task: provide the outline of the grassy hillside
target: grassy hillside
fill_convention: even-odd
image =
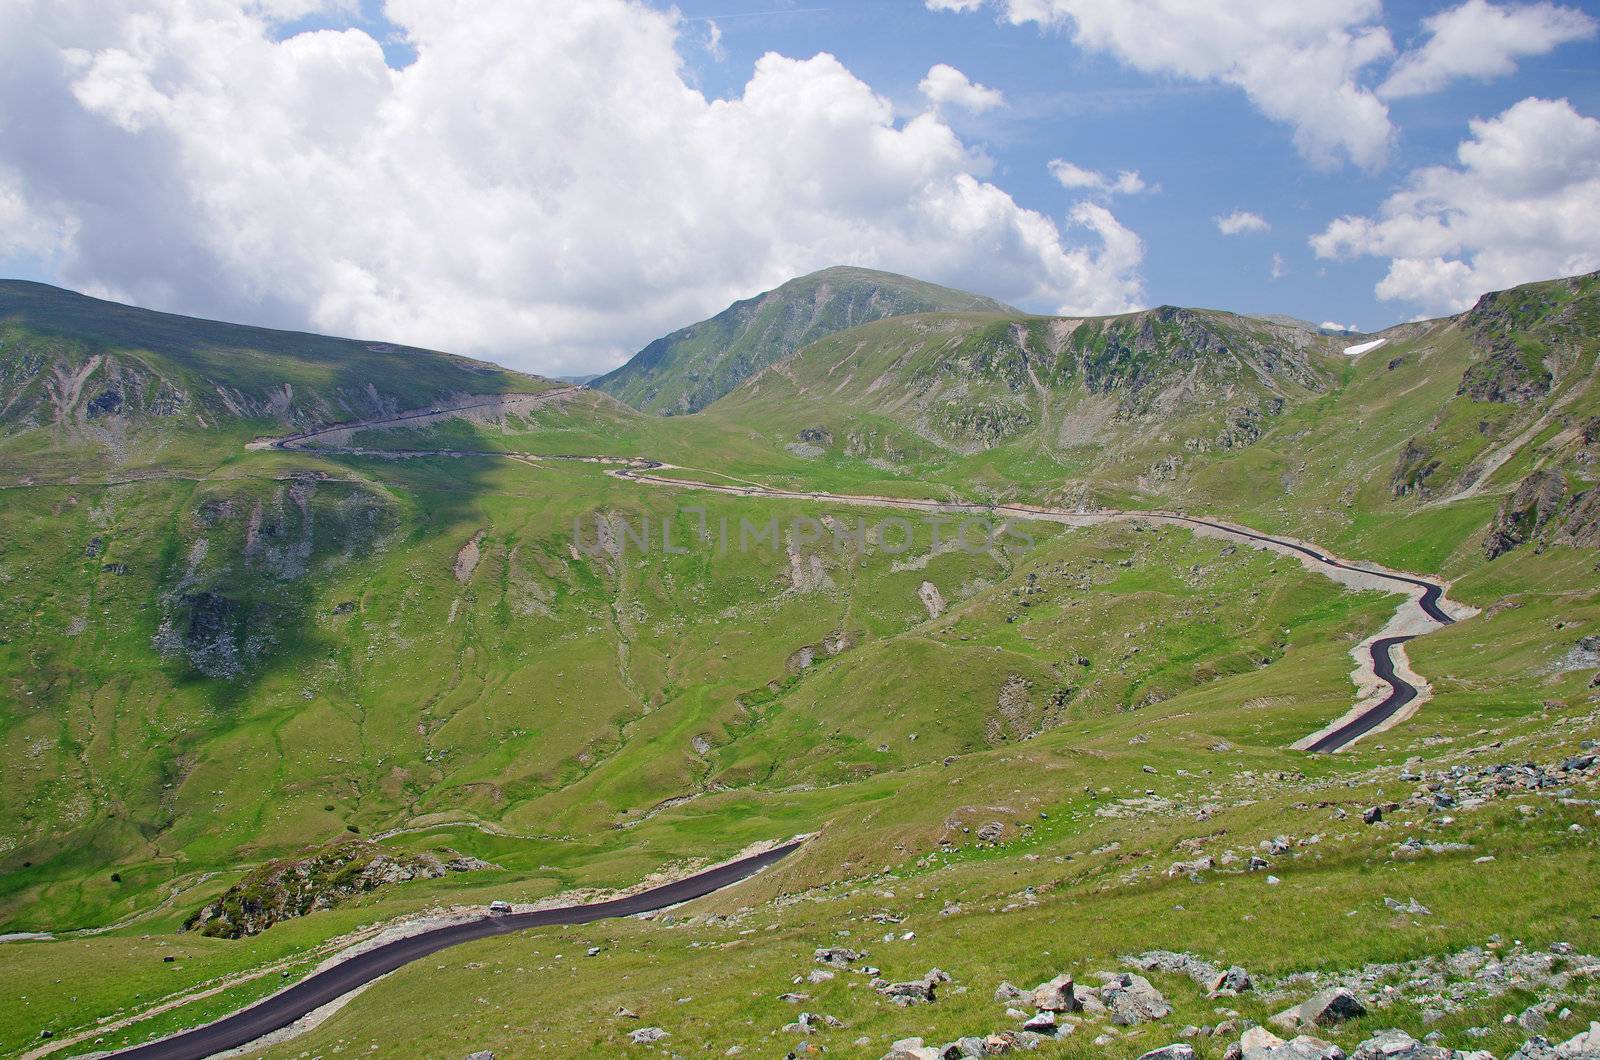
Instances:
[[[201,320],[140,309],[26,281],[0,281],[0,464],[20,473],[97,463],[118,467],[216,459],[218,443],[231,449],[257,433],[284,433],[307,426],[382,416],[474,395],[538,394],[557,384],[463,357],[380,342],[344,339]]]
[[[1600,948],[1585,881],[1595,872],[1592,769],[1561,770],[1600,734],[1600,592],[1591,533],[1599,442],[1600,281],[1586,276],[1491,295],[1462,317],[1396,328],[1361,358],[1297,325],[1180,308],[1074,322],[1005,312],[910,314],[821,337],[694,416],[648,417],[596,392],[387,423],[346,395],[340,349],[160,319],[172,333],[109,333],[104,313],[13,322],[0,357],[59,357],[12,387],[0,455],[0,931],[51,932],[53,940],[0,942],[1,1054],[83,1035],[63,1056],[140,1040],[212,1017],[299,977],[361,927],[444,906],[633,885],[654,871],[728,857],[752,843],[814,831],[804,850],[761,877],[660,919],[535,932],[448,951],[379,982],[317,1030],[266,1054],[618,1055],[630,1029],[657,1024],[680,1055],[784,1055],[806,1040],[839,1056],[881,1057],[897,1037],[949,1038],[1019,1027],[992,991],[1070,971],[1087,985],[1146,949],[1186,950],[1259,976],[1257,992],[1219,1000],[1180,976],[1149,973],[1177,1011],[1153,1026],[1086,1025],[1037,1056],[1133,1056],[1228,1016],[1260,1021],[1338,975],[1368,975],[1374,1016],[1326,1032],[1348,1050],[1383,1025],[1506,1054],[1532,1032],[1500,1018],[1551,998],[1550,1037],[1569,1036],[1600,1009],[1583,987],[1512,976],[1511,993],[1438,1002],[1464,980],[1408,963],[1487,946]],[[1301,535],[1349,556],[1452,577],[1451,596],[1483,612],[1408,646],[1434,695],[1415,719],[1332,757],[1287,750],[1354,702],[1350,649],[1388,620],[1397,598],[1340,587],[1280,556],[1137,521],[1078,530],[1043,523],[968,551],[910,512],[904,549],[851,531],[894,514],[841,502],[682,491],[615,478],[593,455],[671,460],[673,475],[835,492],[1180,508]],[[206,938],[182,924],[258,866],[355,835],[398,853],[459,852],[496,867],[383,886],[244,939]],[[412,351],[420,379],[381,379],[388,352],[355,342],[387,411],[544,386],[463,363]],[[130,386],[118,390],[134,458],[117,465],[88,410],[113,363],[145,366],[187,396],[182,431]],[[893,981],[942,967],[956,979],[934,1005],[900,1009],[850,970],[811,982],[814,948],[858,948]],[[219,387],[267,395],[281,370],[301,404],[190,415]],[[292,450],[243,448],[249,439],[355,418],[374,420]],[[64,419],[48,417],[56,371],[100,356]],[[1479,798],[1484,766],[1532,763],[1556,773]],[[835,1016],[843,1028],[785,1030],[801,1009]],[[1236,1031],[1191,1039],[1202,1057],[1220,1056]],[[741,525],[775,531],[741,548]]]
[[[750,375],[824,336],[882,318],[940,310],[1009,313],[1009,308],[991,299],[880,271],[849,267],[835,267],[794,279],[769,292],[736,303],[710,319],[679,330],[650,343],[623,366],[593,381],[594,386],[643,411],[668,414],[694,413],[717,399]]]

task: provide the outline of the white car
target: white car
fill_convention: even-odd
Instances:
[[[493,900],[488,907],[491,914],[508,914],[512,912],[512,907],[510,903],[502,900]]]

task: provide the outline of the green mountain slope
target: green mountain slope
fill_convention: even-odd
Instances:
[[[1013,311],[992,299],[888,273],[853,267],[835,267],[794,279],[769,292],[736,303],[714,317],[655,340],[624,365],[594,381],[594,386],[641,410],[667,414],[693,413],[716,400],[750,375],[822,336],[886,317],[942,310],[1004,313]]]
[[[558,384],[459,356],[397,345],[229,324],[149,311],[26,281],[0,281],[0,458],[25,455],[36,460],[52,452],[65,459],[97,459],[122,464],[189,446],[214,444],[200,439],[254,432],[282,432],[318,424],[358,420],[485,395],[540,394]]]
[[[541,402],[446,408],[460,392],[503,397],[542,384],[448,358],[412,350],[423,384],[373,345],[281,335],[204,340],[215,325],[162,317],[170,332],[112,333],[92,299],[9,323],[0,360],[18,373],[0,427],[0,930],[56,933],[0,946],[1,1055],[83,1035],[75,1049],[114,1048],[220,1015],[309,971],[337,937],[427,909],[635,884],[653,871],[722,859],[757,841],[816,832],[800,854],[738,888],[662,917],[499,937],[400,969],[309,1033],[263,1054],[620,1055],[640,1024],[664,1026],[685,1055],[799,1053],[802,1036],[838,1055],[880,1057],[896,1038],[1016,1030],[994,987],[1122,968],[1125,955],[1159,947],[1249,968],[1263,987],[1220,1003],[1260,1023],[1329,978],[1512,939],[1600,953],[1600,930],[1578,895],[1597,864],[1592,807],[1600,768],[1563,766],[1599,735],[1600,584],[1588,522],[1600,484],[1600,278],[1579,276],[1488,296],[1468,314],[1354,338],[1210,310],[1163,309],[1083,321],[1001,312],[914,313],[827,335],[758,373],[696,416],[647,416],[590,389]],[[975,548],[916,509],[867,508],[811,495],[825,492],[1179,509],[1297,534],[1348,557],[1443,574],[1477,615],[1408,643],[1409,662],[1432,686],[1420,714],[1337,755],[1307,756],[1288,747],[1355,703],[1352,650],[1393,615],[1397,596],[1343,589],[1292,558],[1141,519],[1081,528],[1043,521]],[[183,930],[207,903],[262,886],[258,865],[315,863],[355,833],[400,861],[470,855],[493,867],[343,891],[247,940]],[[1388,1025],[1507,1055],[1526,1035],[1502,1017],[1549,997],[1551,1033],[1573,1034],[1600,1006],[1547,985],[1434,1013],[1430,975],[1369,977],[1406,995],[1368,1020],[1319,1030],[1348,1049]],[[1178,1012],[1169,1020],[1116,1029],[1097,1019],[1031,1055],[1135,1057],[1219,1016],[1203,985],[1150,971]],[[897,981],[943,967],[957,980],[935,1003],[902,1010],[850,973],[813,979],[815,948],[845,945]],[[669,460],[658,474],[727,484],[724,494],[629,481],[592,456]],[[295,449],[245,448],[254,437],[363,419]],[[215,388],[268,396],[289,381],[293,402],[230,411]],[[115,363],[151,376],[90,412]],[[849,1027],[793,1030],[796,994]],[[101,358],[57,420],[60,373]],[[905,548],[851,529],[904,515]],[[1467,790],[1502,760],[1516,772],[1493,799]],[[1201,1056],[1220,1056],[1235,1034],[1194,1037]],[[159,410],[160,379],[185,396],[180,415]],[[125,449],[89,431],[121,416]],[[1433,914],[1401,914],[1383,898],[1420,899]],[[760,496],[753,483],[787,486],[799,497]],[[395,422],[370,409],[424,409]],[[741,546],[741,523],[771,533]]]
[[[824,459],[862,459],[883,470],[1043,457],[1054,465],[1121,481],[1127,486],[1168,476],[1174,454],[1235,451],[1256,441],[1284,411],[1328,391],[1338,376],[1338,342],[1305,329],[1221,312],[1165,307],[1124,316],[1087,319],[940,313],[890,319],[824,338],[750,380],[707,411],[712,420],[759,430],[796,455]],[[1008,467],[1006,478],[1023,482],[1036,472]]]

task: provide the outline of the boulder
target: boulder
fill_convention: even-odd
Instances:
[[[996,1002],[1009,1003],[1026,1000],[1030,997],[1029,993],[1004,980],[996,989],[993,996]]]
[[[1218,976],[1215,981],[1210,984],[1211,993],[1227,992],[1236,994],[1252,990],[1254,985],[1249,973],[1240,966],[1232,966]]]
[[[865,957],[864,953],[841,947],[817,948],[813,954],[816,962],[837,967],[846,967],[851,963]]]
[[[1122,972],[1108,980],[1101,990],[1101,998],[1111,1015],[1112,1022],[1118,1025],[1132,1025],[1165,1018],[1172,1010],[1163,995],[1141,976]]]
[[[1351,1055],[1351,1060],[1470,1060],[1491,1054],[1462,1052],[1425,1042],[1418,1041],[1402,1030],[1392,1029],[1379,1032],[1361,1043]]]
[[[1058,1020],[1055,1012],[1041,1011],[1028,1019],[1023,1025],[1023,1030],[1033,1033],[1049,1036],[1054,1036],[1059,1030]]]
[[[464,1060],[495,1060],[495,1054],[491,1051],[484,1050],[469,1054]]]
[[[1066,974],[1060,974],[1035,988],[1032,995],[1032,1003],[1037,1009],[1053,1012],[1066,1012],[1077,1011],[1081,1006],[1075,996],[1073,978]]]
[[[936,1000],[936,989],[938,984],[949,982],[951,977],[935,967],[918,980],[898,983],[874,982],[874,987],[892,1002],[902,1006],[915,1004],[930,1003]]]
[[[939,1054],[942,1060],[972,1060],[988,1055],[984,1038],[977,1036],[967,1036],[940,1047]]]
[[[894,1041],[882,1060],[940,1060],[940,1054],[937,1048],[926,1046],[922,1037],[912,1037]]]
[[[1328,1027],[1365,1014],[1365,1006],[1348,990],[1341,987],[1321,991],[1300,1004],[1282,1012],[1271,1018],[1273,1023],[1291,1030],[1296,1030],[1307,1027]]]
[[[663,1039],[669,1036],[669,1032],[661,1028],[652,1026],[640,1028],[630,1032],[629,1037],[632,1044],[649,1044]]]
[[[1145,1052],[1140,1056],[1138,1060],[1198,1060],[1197,1054],[1193,1047],[1185,1043],[1175,1043]]]

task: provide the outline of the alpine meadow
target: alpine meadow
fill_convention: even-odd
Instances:
[[[1238,5],[1070,0],[904,0],[848,11],[779,3],[367,4],[138,0],[102,15],[77,2],[1,9],[0,234],[0,322],[0,1055],[11,1057],[824,1057],[942,1060],[999,1055],[1158,1060],[1552,1060],[1600,1055],[1600,256],[1600,18],[1558,3]]]

